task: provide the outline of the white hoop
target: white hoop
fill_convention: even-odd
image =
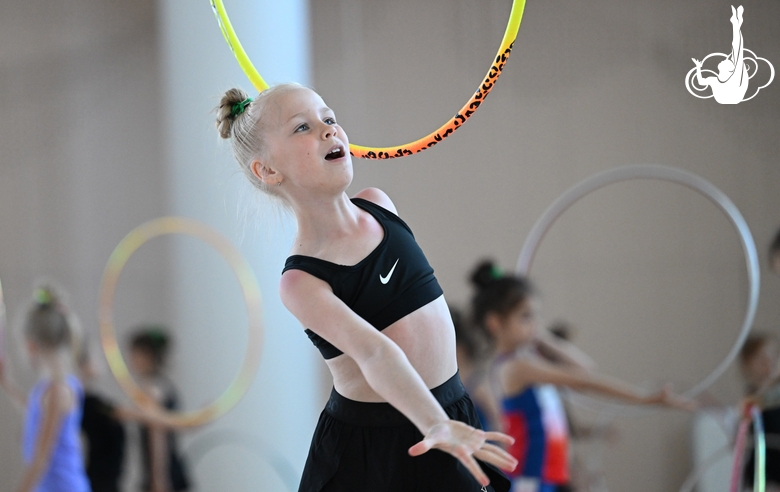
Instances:
[[[751,233],[745,220],[737,208],[727,196],[707,180],[695,174],[675,168],[657,165],[631,165],[604,171],[590,177],[565,192],[548,207],[532,228],[521,250],[516,267],[516,272],[521,276],[529,273],[534,256],[543,238],[557,218],[577,201],[592,192],[610,184],[635,179],[652,179],[668,181],[683,185],[703,195],[720,208],[727,216],[739,235],[747,266],[749,291],[746,313],[738,336],[732,348],[721,363],[707,376],[691,388],[682,394],[687,397],[695,397],[709,387],[722,375],[737,356],[752,326],[758,304],[760,275],[757,250]]]

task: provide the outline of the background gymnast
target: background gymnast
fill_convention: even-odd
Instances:
[[[324,357],[333,377],[334,390],[318,422],[300,485],[299,491],[445,491],[509,490],[508,480],[493,465],[511,471],[517,463],[507,452],[486,440],[509,444],[513,441],[503,434],[475,429],[479,424],[474,408],[457,375],[454,328],[442,292],[426,259],[407,225],[396,215],[396,207],[384,192],[370,187],[349,198],[345,192],[352,180],[353,172],[347,135],[336,121],[334,113],[316,93],[293,83],[267,89],[253,101],[242,91],[233,88],[224,95],[218,110],[217,124],[221,137],[230,139],[239,164],[253,186],[281,200],[294,214],[299,228],[279,285],[282,301],[307,330],[308,335]]]
[[[138,419],[140,423],[141,451],[143,470],[142,490],[149,492],[180,492],[189,490],[191,485],[185,461],[179,451],[175,431],[170,427],[141,412],[136,412],[143,417]],[[139,384],[146,393],[154,398],[160,407],[170,410],[179,410],[179,398],[173,382],[164,373],[170,349],[170,338],[165,328],[152,325],[138,327],[129,338],[130,354],[130,366],[138,378]],[[125,411],[123,416],[124,420],[132,420],[132,413]]]
[[[691,410],[692,404],[672,395],[667,389],[649,394],[622,382],[588,372],[578,359],[570,356],[540,335],[537,329],[536,311],[531,284],[522,277],[502,274],[491,261],[485,261],[476,266],[471,277],[475,290],[472,300],[472,313],[475,327],[481,329],[494,342],[495,354],[490,372],[496,396],[500,400],[503,417],[503,431],[516,438],[509,451],[520,462],[513,475],[512,492],[561,492],[570,490],[570,481],[567,423],[562,404],[554,386],[562,386],[595,393],[634,404],[653,405],[658,404]],[[553,363],[541,356],[536,349],[543,344],[549,353],[555,350],[558,363]]]
[[[776,335],[766,332],[756,332],[749,335],[740,352],[739,363],[740,372],[745,383],[745,398],[740,406],[743,411],[751,405],[757,405],[760,409],[767,441],[765,461],[766,492],[780,492],[780,450],[777,446],[780,438],[780,341]],[[751,491],[754,487],[755,453],[750,452],[743,468],[743,484]]]
[[[83,393],[81,383],[71,372],[74,360],[74,348],[77,344],[77,326],[75,319],[55,293],[50,288],[38,288],[34,294],[34,304],[27,314],[24,325],[24,336],[30,361],[40,377],[27,398],[10,379],[0,358],[0,385],[26,414],[22,439],[22,451],[25,467],[22,480],[16,490],[20,492],[87,492],[91,490],[84,467],[79,433],[81,424]]]

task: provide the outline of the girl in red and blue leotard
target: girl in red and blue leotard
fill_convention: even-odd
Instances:
[[[569,490],[568,433],[565,414],[555,386],[564,386],[593,392],[637,404],[658,404],[687,409],[691,408],[691,404],[673,395],[666,389],[649,394],[624,383],[593,374],[586,369],[576,355],[565,343],[537,330],[532,288],[527,280],[517,276],[501,274],[491,262],[483,262],[476,267],[471,279],[476,288],[472,303],[474,325],[485,332],[493,343],[496,355],[492,363],[491,372],[495,396],[501,402],[503,431],[516,439],[508,450],[520,463],[511,475],[513,492],[560,492]],[[554,364],[539,354],[540,349],[559,362]]]

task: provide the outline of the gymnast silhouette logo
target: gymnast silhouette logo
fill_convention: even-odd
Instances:
[[[730,54],[714,53],[708,55],[702,60],[692,59],[695,65],[686,75],[685,82],[687,90],[694,96],[704,99],[712,97],[720,104],[737,104],[751,99],[757,95],[759,91],[770,84],[774,77],[774,68],[770,62],[744,47],[744,42],[741,30],[744,8],[740,5],[736,10],[731,6],[732,14],[730,19],[733,34],[732,41],[732,50]],[[747,97],[750,81],[759,71],[759,61],[764,62],[768,68],[769,75],[768,80],[763,85],[757,86],[758,82],[754,82],[755,89],[751,90],[751,94]],[[717,66],[718,72],[701,67],[711,58],[715,61],[720,60]],[[709,88],[711,93],[707,94]]]

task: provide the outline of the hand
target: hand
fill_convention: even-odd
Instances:
[[[746,397],[741,400],[738,406],[739,410],[739,415],[742,417],[750,417],[751,409],[755,406],[759,406],[759,397],[756,395],[751,395]]]
[[[514,470],[518,463],[507,451],[493,444],[487,443],[488,440],[510,445],[515,441],[512,437],[498,432],[486,432],[457,421],[449,420],[433,426],[423,440],[410,448],[408,453],[412,456],[418,456],[432,449],[438,449],[454,456],[464,465],[481,485],[485,486],[490,483],[488,478],[477,462],[475,458],[494,465],[503,470],[508,471]]]
[[[666,385],[662,390],[648,397],[648,403],[658,404],[677,409],[692,412],[698,408],[698,403],[693,400],[673,393],[670,386]]]

